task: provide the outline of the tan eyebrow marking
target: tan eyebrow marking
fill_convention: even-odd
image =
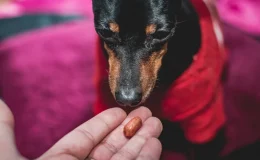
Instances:
[[[117,23],[113,22],[111,22],[110,24],[109,22],[109,27],[112,32],[118,33],[119,31],[119,25]]]
[[[156,31],[157,25],[153,24],[149,24],[151,25],[146,26],[145,33],[146,31],[146,35],[152,34]]]

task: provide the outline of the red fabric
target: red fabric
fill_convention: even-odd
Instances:
[[[219,47],[214,31],[211,17],[207,8],[203,2],[198,0],[193,0],[194,7],[199,15],[202,32],[202,45],[198,53],[194,58],[194,61],[188,70],[186,70],[184,74],[175,81],[169,89],[165,97],[162,107],[166,117],[173,121],[179,121],[184,130],[186,137],[191,141],[197,143],[205,142],[211,139],[219,128],[222,126],[225,120],[224,116],[223,107],[222,87],[220,83],[223,66],[225,62],[226,57],[223,49]]]
[[[192,0],[193,4],[200,18],[200,21],[202,33],[202,44],[200,49],[194,58],[194,61],[191,65],[170,87],[165,90],[161,90],[155,89],[153,95],[162,95],[155,98],[150,98],[147,106],[152,110],[155,115],[161,118],[166,118],[172,121],[180,123],[188,140],[194,143],[204,143],[212,139],[220,127],[224,124],[225,120],[223,109],[223,102],[221,80],[221,74],[226,58],[226,54],[223,48],[221,48],[217,41],[210,13],[204,2],[200,0]],[[110,107],[117,106],[109,90],[107,79],[107,61],[103,55],[99,46],[98,55],[98,68],[97,76],[98,98],[95,107],[95,113],[98,113]]]

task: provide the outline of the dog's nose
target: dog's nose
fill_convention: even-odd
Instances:
[[[122,88],[118,90],[115,94],[116,101],[121,105],[128,106],[135,106],[139,104],[141,102],[142,98],[142,94],[140,90],[138,89],[124,89]]]

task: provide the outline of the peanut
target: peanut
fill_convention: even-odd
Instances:
[[[142,121],[140,117],[135,117],[129,121],[124,127],[124,133],[125,137],[129,138],[133,137],[136,133],[141,127],[142,125]]]

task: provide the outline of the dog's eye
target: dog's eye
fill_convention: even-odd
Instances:
[[[151,35],[154,39],[160,39],[158,40],[164,39],[168,37],[170,33],[165,31],[159,31],[155,32],[155,33]]]
[[[151,35],[148,36],[145,42],[146,47],[150,48],[154,48],[156,50],[159,48],[170,38],[172,34],[171,32],[163,31],[157,31]]]
[[[119,37],[118,33],[112,32],[111,30],[103,29],[102,30],[98,30],[98,32],[97,32],[102,39],[107,42],[114,43],[120,43],[121,41],[120,37]]]
[[[115,33],[110,30],[104,29],[100,30],[98,30],[98,33],[101,37],[106,39],[109,38],[113,37],[113,36]]]

